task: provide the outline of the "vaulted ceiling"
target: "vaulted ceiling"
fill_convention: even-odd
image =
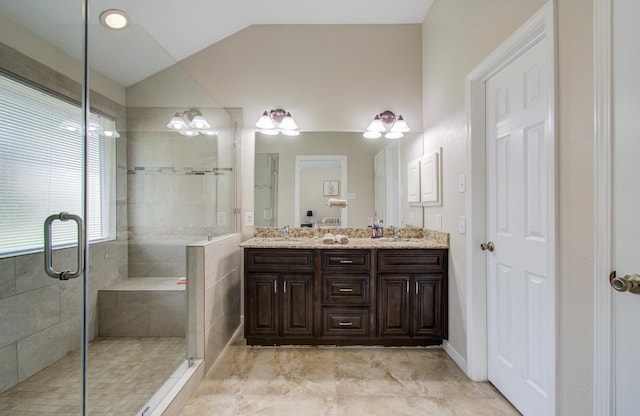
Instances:
[[[89,13],[89,61],[91,66],[123,86],[129,86],[251,25],[261,24],[421,24],[434,0],[325,0],[321,2],[304,0],[88,0]],[[53,1],[31,0],[0,0],[0,11],[11,19],[73,56],[80,57],[83,49],[82,38],[81,0],[59,0]],[[122,9],[131,17],[132,25],[125,30],[116,32],[105,29],[99,23],[99,16],[102,11],[112,8]]]

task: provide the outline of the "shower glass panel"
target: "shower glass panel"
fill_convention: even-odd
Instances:
[[[0,413],[28,409],[29,414],[149,414],[187,370],[190,358],[195,358],[195,341],[186,329],[191,316],[187,294],[201,289],[186,281],[186,245],[236,231],[235,122],[137,21],[150,18],[124,10],[130,17],[129,27],[115,32],[100,24],[100,15],[105,9],[122,8],[122,2],[103,0],[59,0],[54,2],[34,0],[0,0],[0,108],[0,144],[0,308],[0,314],[16,318],[0,320],[0,401],[4,406]],[[43,229],[46,216],[64,211],[83,218],[87,228],[86,273],[80,278],[65,280],[49,278],[44,270]],[[59,215],[51,219],[52,265],[55,270],[76,270],[77,230],[74,223]],[[180,118],[187,127],[178,131],[167,126]],[[89,105],[82,105],[84,91]],[[85,25],[83,10],[89,10]]]
[[[73,219],[85,221],[85,151],[94,153],[94,161],[106,160],[114,142],[103,139],[98,132],[87,135],[83,128],[85,113],[83,18],[83,0],[48,2],[0,0],[0,317],[0,414],[81,414],[87,405],[85,361],[88,330],[84,316],[85,277],[77,253],[86,254],[86,247],[78,243],[78,230]],[[51,279],[45,272],[44,238],[43,233],[45,221],[50,214],[51,265],[60,277]],[[108,229],[96,230],[92,223],[91,241],[110,238]],[[96,124],[110,121],[95,113],[92,118]],[[95,200],[107,196],[94,186]],[[51,42],[63,33],[62,43]],[[79,268],[79,277],[69,278]],[[99,176],[86,175],[100,182]],[[53,383],[50,378],[54,373],[57,378]]]

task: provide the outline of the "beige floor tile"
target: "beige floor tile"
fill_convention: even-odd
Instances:
[[[182,412],[182,416],[209,415],[249,416],[258,415],[299,416],[316,415],[345,416],[371,415],[485,416],[514,416],[519,414],[491,384],[471,382],[441,348],[320,347],[248,347],[239,334],[222,353]]]
[[[335,397],[315,397],[271,395],[248,395],[241,397],[235,414],[246,415],[277,416],[337,416],[337,402]]]

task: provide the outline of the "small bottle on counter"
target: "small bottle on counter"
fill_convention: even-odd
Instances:
[[[319,227],[317,221],[314,225],[313,230],[313,235],[314,239],[318,239],[319,237]]]

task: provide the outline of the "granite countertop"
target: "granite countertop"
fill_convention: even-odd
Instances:
[[[255,237],[240,244],[241,247],[250,248],[266,248],[327,249],[448,249],[448,242],[425,238],[400,238],[396,240],[388,237],[380,238],[349,238],[348,244],[343,244],[335,243],[331,244],[323,243],[321,238],[316,238],[293,237],[287,240],[281,237]]]

